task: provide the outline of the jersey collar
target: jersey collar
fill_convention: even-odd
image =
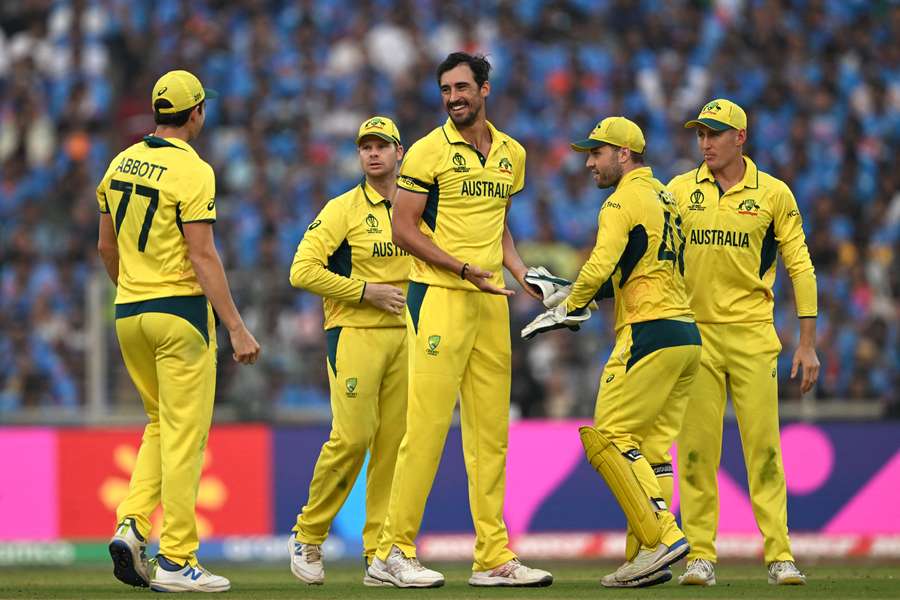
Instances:
[[[736,192],[745,189],[758,189],[759,185],[759,173],[758,168],[755,164],[746,154],[743,158],[745,162],[745,174],[742,180],[729,190],[729,192]],[[698,167],[695,182],[699,184],[704,181],[716,182],[716,180],[704,160]]]
[[[364,177],[359,186],[365,198],[370,204],[375,205],[386,201],[375,188],[371,186]]]
[[[171,137],[164,138],[149,134],[142,138],[145,143],[152,148],[169,147],[173,147],[187,151],[193,154],[197,152],[186,142],[177,138]]]
[[[463,144],[471,146],[461,135],[450,117],[448,117],[445,123],[441,128],[448,143],[455,144]],[[510,137],[494,127],[490,121],[486,121],[487,126],[491,134],[492,144],[497,143],[507,143]]]
[[[648,165],[643,167],[637,168],[630,171],[621,178],[615,189],[619,189],[634,180],[644,178],[649,178],[653,177],[652,170]]]

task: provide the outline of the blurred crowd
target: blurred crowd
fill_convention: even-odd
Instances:
[[[510,211],[511,228],[525,260],[573,278],[594,242],[597,210],[608,192],[597,190],[568,141],[584,136],[602,116],[624,114],[642,124],[648,141],[647,159],[663,182],[699,163],[694,134],[681,126],[711,97],[729,97],[749,113],[749,154],[761,168],[788,182],[797,197],[819,284],[818,351],[823,368],[816,399],[883,400],[897,415],[900,199],[897,157],[900,125],[900,5],[891,1],[839,0],[546,0],[437,2],[433,0],[243,0],[22,0],[0,6],[0,355],[0,414],[25,407],[77,409],[85,403],[85,370],[93,350],[85,329],[87,283],[102,270],[96,255],[96,185],[114,153],[153,129],[149,94],[155,79],[168,69],[187,68],[222,95],[208,104],[206,127],[194,146],[216,169],[218,217],[214,232],[240,306],[264,350],[258,367],[237,369],[226,346],[221,350],[218,400],[246,418],[266,418],[292,408],[328,408],[320,300],[289,287],[288,270],[297,242],[324,202],[359,181],[354,135],[360,122],[374,113],[395,117],[407,146],[445,120],[433,68],[452,50],[486,53],[493,66],[487,118],[522,142],[528,150],[527,184]],[[613,341],[609,305],[579,333],[559,332],[521,344],[517,331],[540,310],[538,304],[519,293],[512,301],[514,353],[513,408],[524,417],[591,415],[600,370]],[[775,320],[784,345],[779,377],[785,402],[799,397],[799,385],[788,378],[797,330],[790,280],[779,270]],[[107,305],[111,400],[117,405],[139,402],[121,366]]]

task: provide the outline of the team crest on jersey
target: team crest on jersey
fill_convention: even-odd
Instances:
[[[694,190],[691,194],[689,198],[690,204],[689,210],[694,211],[704,211],[705,209],[704,205],[705,197],[702,191],[699,188]]]
[[[760,207],[754,199],[747,199],[740,202],[738,206],[738,213],[744,215],[757,216]]]
[[[501,173],[512,174],[512,163],[508,158],[504,157],[500,159],[498,169]]]
[[[358,383],[358,379],[355,377],[351,377],[346,379],[345,384],[347,397],[356,397],[357,395],[356,391]]]
[[[460,172],[464,173],[469,171],[469,169],[466,165],[466,161],[465,157],[461,154],[457,152],[453,155],[452,160],[454,167],[454,172]]]
[[[382,233],[382,231],[379,227],[379,223],[377,218],[371,213],[366,216],[365,222],[368,228],[366,233]]]
[[[441,335],[430,335],[427,341],[428,348],[426,349],[426,353],[432,356],[436,356],[439,353],[437,349],[440,343],[441,339]]]

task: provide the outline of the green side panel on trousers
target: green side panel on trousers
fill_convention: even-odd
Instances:
[[[164,313],[180,317],[186,320],[199,331],[208,346],[209,342],[207,300],[206,296],[173,296],[115,305],[115,319],[125,318],[145,313]]]
[[[701,345],[701,337],[696,323],[665,319],[660,319],[631,325],[632,331],[632,338],[631,355],[626,365],[626,372],[635,364],[643,358],[656,351],[664,348],[688,345]]]

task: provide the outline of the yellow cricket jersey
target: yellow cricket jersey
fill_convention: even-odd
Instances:
[[[459,260],[493,272],[492,284],[504,287],[502,238],[505,224],[505,212],[510,197],[524,187],[526,152],[518,142],[487,122],[492,138],[491,149],[487,158],[464,140],[449,117],[444,125],[435,129],[412,145],[403,160],[398,185],[407,190],[428,195],[419,229],[440,248]],[[410,280],[442,287],[469,290],[477,290],[473,284],[446,270],[413,258]]]
[[[602,297],[615,296],[616,331],[627,325],[648,321],[679,317],[692,319],[684,283],[684,237],[679,226],[680,218],[675,201],[662,183],[654,178],[649,166],[632,170],[623,176],[616,189],[602,205],[598,218],[598,230],[596,244],[588,260],[579,273],[567,302],[567,310],[571,312],[587,305],[599,292]]]
[[[349,191],[329,201],[308,228],[298,247],[290,270],[290,281],[293,286],[305,289],[323,297],[325,330],[336,327],[405,327],[405,316],[391,314],[362,301],[366,283],[392,284],[406,291],[410,266],[410,255],[392,243],[391,204],[365,181]]]
[[[204,295],[190,261],[182,229],[183,222],[214,222],[216,218],[214,172],[189,144],[176,138],[164,138],[148,135],[116,156],[110,164],[97,189],[99,211],[111,214],[114,224],[119,255],[119,273],[115,303],[120,304],[173,296],[196,296]]]
[[[691,305],[698,321],[713,323],[773,321],[773,287],[776,275],[776,249],[780,252],[793,283],[798,317],[815,317],[817,313],[816,279],[802,228],[802,220],[794,197],[785,183],[759,170],[752,160],[744,156],[746,167],[744,179],[723,193],[705,162],[696,169],[675,177],[668,186],[675,197],[683,218],[682,227],[687,238],[685,260],[687,266],[686,281]]]

